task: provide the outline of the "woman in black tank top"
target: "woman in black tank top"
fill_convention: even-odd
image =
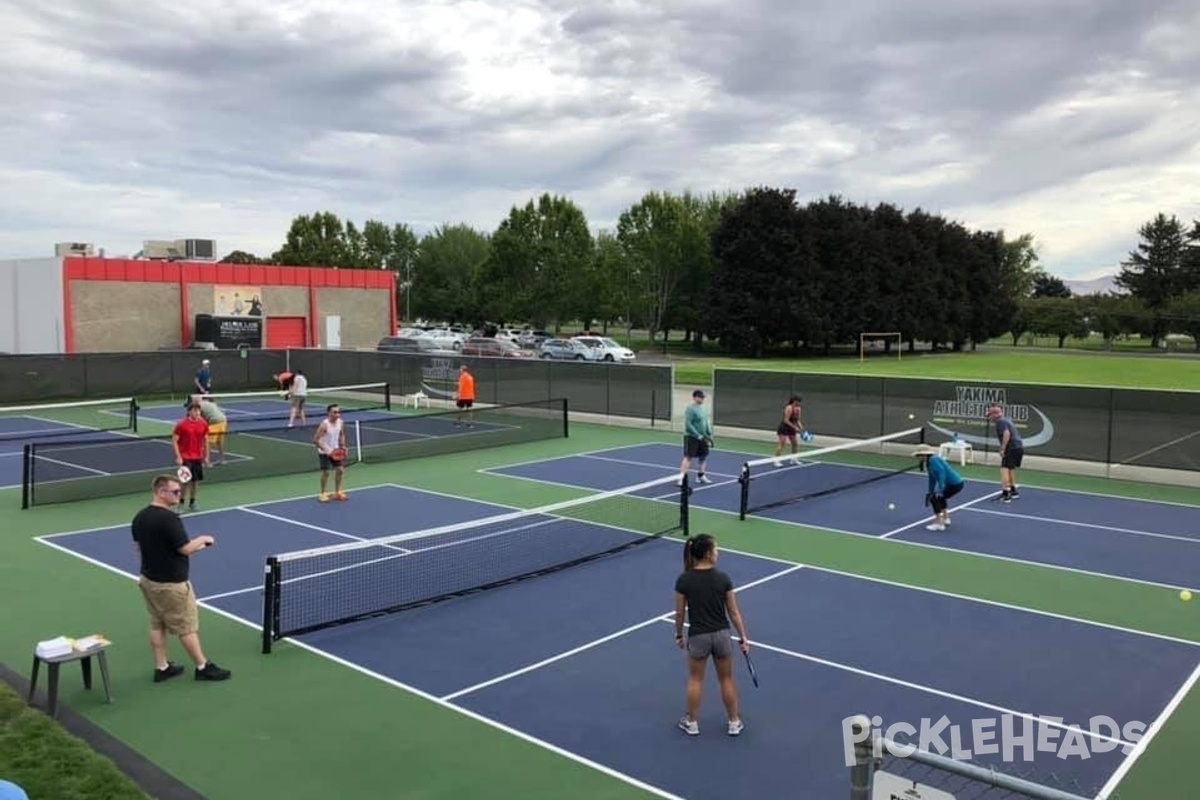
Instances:
[[[803,430],[801,419],[801,397],[792,394],[783,410],[783,416],[776,429],[777,441],[777,446],[774,453],[775,461],[775,466],[782,466],[780,459],[785,444],[790,443],[792,458],[792,463],[798,463],[798,455],[799,449],[797,437]]]

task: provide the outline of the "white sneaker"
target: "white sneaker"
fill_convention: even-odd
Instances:
[[[710,478],[706,475],[700,475],[698,478],[698,482],[704,484],[711,484],[712,482]]]
[[[936,522],[926,526],[926,529],[930,531],[945,531],[945,526]]]
[[[778,458],[774,459],[773,464],[776,467],[782,467],[783,465],[782,461]]]
[[[743,723],[740,719],[738,720],[728,722],[727,732],[729,736],[738,736],[742,731],[744,727]]]
[[[946,518],[944,522],[944,526],[946,527],[950,527],[951,525],[951,520],[950,518]]]
[[[790,458],[790,463],[794,465],[798,465],[800,464],[800,460],[798,456],[794,456]]]
[[[691,736],[698,736],[699,734],[698,722],[694,721],[689,721],[685,715],[678,721],[678,727],[688,735]]]

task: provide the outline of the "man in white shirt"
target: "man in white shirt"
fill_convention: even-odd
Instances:
[[[343,480],[345,465],[346,449],[344,427],[339,408],[335,403],[327,406],[327,415],[318,426],[312,440],[317,447],[321,472],[319,502],[329,502],[330,496],[327,491],[328,478],[330,470],[335,470],[335,492],[334,497],[338,500],[346,500],[348,496],[343,490]]]
[[[288,389],[288,397],[290,401],[291,407],[287,428],[292,428],[298,416],[300,422],[300,426],[304,427],[306,423],[305,406],[308,384],[307,379],[302,370],[297,370],[292,379]]]

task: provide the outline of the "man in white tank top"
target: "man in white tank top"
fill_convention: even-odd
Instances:
[[[335,490],[334,497],[338,500],[347,500],[347,495],[343,490],[343,478],[345,466],[345,436],[343,420],[338,406],[334,404],[327,407],[327,415],[318,426],[312,440],[317,448],[321,472],[319,502],[329,502],[330,496],[327,491],[328,478],[330,470],[335,470]],[[341,458],[333,457],[340,454]]]

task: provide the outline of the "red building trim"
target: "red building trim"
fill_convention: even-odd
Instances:
[[[188,346],[191,326],[188,287],[194,284],[217,284],[307,287],[309,296],[309,316],[313,347],[320,341],[316,290],[321,287],[338,288],[382,289],[389,290],[392,334],[396,334],[396,274],[389,270],[345,269],[279,265],[252,265],[202,262],[170,262],[151,260],[117,259],[90,257],[70,257],[63,260],[63,300],[65,349],[67,353],[75,353],[75,336],[70,284],[75,280],[130,282],[173,283],[179,286],[181,317],[181,344]]]
[[[191,325],[190,302],[187,279],[185,270],[178,270],[178,281],[180,297],[180,314],[181,334],[180,339],[181,345],[186,348],[190,346],[192,334]]]
[[[318,293],[317,287],[309,284],[308,291],[308,299],[309,313],[308,317],[309,331],[309,341],[312,347],[317,348],[321,348],[321,341],[320,337],[318,303],[317,299]]]

